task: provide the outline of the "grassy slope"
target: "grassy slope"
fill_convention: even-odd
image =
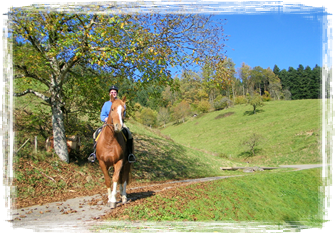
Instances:
[[[85,194],[93,194],[99,191],[105,192],[104,181],[98,163],[92,164],[87,162],[87,157],[92,151],[92,146],[91,132],[86,137],[82,136],[83,147],[81,151],[70,155],[70,164],[62,163],[56,155],[44,153],[44,139],[39,135],[39,127],[32,124],[28,126],[30,115],[21,109],[16,109],[0,105],[0,180],[0,211],[23,207],[45,202],[58,201]],[[160,181],[221,175],[226,173],[218,168],[224,165],[230,166],[239,165],[219,157],[182,146],[159,135],[155,131],[133,122],[127,122],[134,134],[135,142],[135,151],[138,161],[134,166],[132,173],[134,186],[138,183],[156,181]],[[17,150],[28,138],[32,140],[16,154],[10,149],[11,134],[15,130],[15,141],[14,150]],[[33,140],[35,135],[39,136],[39,150],[37,154],[33,152],[34,147]],[[82,130],[86,125],[78,123]]]
[[[134,132],[135,148],[138,162],[134,166],[134,172],[136,177],[140,180],[160,180],[175,179],[196,178],[223,175],[227,175],[224,171],[220,170],[220,167],[225,166],[240,166],[244,164],[233,162],[227,159],[216,156],[210,153],[200,151],[183,146],[166,137],[161,135],[159,131],[148,128],[135,122],[130,121],[126,125]]]
[[[258,148],[257,157],[249,158],[248,160],[255,163],[269,165],[307,163],[321,163],[320,150],[320,139],[321,121],[320,123],[321,109],[320,100],[298,100],[296,101],[275,101],[266,103],[256,115],[250,114],[252,106],[240,105],[225,110],[209,113],[196,118],[193,118],[186,122],[178,125],[171,125],[161,131],[162,133],[168,135],[178,143],[192,147],[203,149],[223,155],[230,159],[242,159],[247,157],[246,150],[241,144],[242,141],[250,138],[253,133],[262,135],[262,141]],[[229,112],[234,112],[229,117],[218,118]]]
[[[251,107],[239,106],[226,110],[206,114],[201,117],[176,126],[171,126],[163,130],[163,134],[169,134],[174,141],[169,140],[157,132],[130,121],[127,124],[134,134],[136,150],[138,161],[134,166],[133,174],[136,182],[140,182],[211,176],[233,174],[238,172],[225,172],[218,168],[222,166],[235,166],[246,165],[228,159],[240,159],[244,152],[239,145],[239,141],[245,136],[256,131],[261,133],[267,142],[260,146],[263,158],[257,157],[252,160],[256,163],[271,164],[310,163],[319,162],[318,148],[319,118],[320,114],[319,100],[305,100],[301,101],[279,102],[268,102],[257,115],[247,115]],[[209,183],[203,187],[190,187],[194,195],[209,192],[214,194],[206,194],[209,198],[215,194],[221,196],[217,202],[226,202],[226,197],[234,196],[238,199],[244,199],[249,198],[238,203],[226,204],[230,208],[237,205],[241,208],[257,206],[260,196],[267,201],[260,201],[264,208],[268,201],[276,203],[275,209],[267,208],[266,212],[260,208],[252,215],[259,220],[263,219],[260,213],[279,212],[289,215],[287,220],[305,219],[314,220],[316,214],[315,207],[319,200],[319,196],[315,193],[320,172],[307,170],[307,174],[294,172],[283,178],[279,177],[268,180],[261,175],[255,179],[248,177],[247,183],[238,178]],[[41,198],[46,202],[75,196],[78,189],[87,195],[96,191],[105,191],[101,172],[97,164],[91,165],[81,162],[74,161],[68,165],[58,161],[57,157],[36,155],[32,156],[28,155],[24,159],[16,158],[14,167],[17,177],[15,181],[18,193],[17,201],[23,206],[41,202]],[[307,204],[312,208],[306,211],[306,205],[297,206],[295,210],[284,212],[279,208],[283,202],[287,204],[299,202],[299,204]],[[286,199],[270,194],[274,192],[278,193],[283,191],[289,195]],[[218,153],[226,154],[229,158],[223,158],[204,151],[205,150]],[[234,112],[232,116],[216,119],[214,118],[228,112]],[[210,218],[223,212],[212,213],[204,208],[200,211],[208,213]],[[197,220],[204,220],[207,216],[200,212]],[[175,201],[165,200],[169,206],[175,207]],[[242,220],[249,220],[246,213],[237,219]],[[193,214],[193,211],[185,210],[182,215]],[[282,222],[285,214],[273,221]],[[300,185],[294,188],[286,187],[292,183]],[[313,186],[308,189],[302,185],[307,183]],[[233,219],[237,214],[232,212],[229,216]],[[296,183],[305,178],[305,183]],[[217,220],[224,220],[219,215]],[[217,137],[209,137],[210,133]],[[80,155],[85,159],[88,155]],[[214,183],[219,183],[214,186],[217,190],[212,187]],[[188,220],[195,217],[189,215]],[[174,220],[174,216],[166,219]],[[68,178],[70,170],[72,177]],[[203,149],[199,151],[191,148]],[[57,181],[52,183],[51,178]],[[87,139],[88,144],[92,139]],[[309,173],[313,178],[308,177]],[[202,200],[196,202],[206,202]]]
[[[120,232],[135,233],[317,233],[321,230],[328,228],[328,223],[334,222],[335,212],[335,199],[334,186],[335,172],[329,167],[295,172],[264,174],[260,173],[252,176],[230,178],[228,179],[191,185],[174,191],[168,191],[147,199],[147,204],[140,206],[131,206],[117,216],[110,220],[104,225],[94,227],[94,233],[116,233]]]

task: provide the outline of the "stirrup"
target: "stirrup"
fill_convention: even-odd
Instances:
[[[136,162],[136,159],[134,155],[133,154],[129,154],[128,157],[128,161],[129,163],[133,163]]]
[[[89,157],[88,156],[88,161],[93,162],[91,163],[95,162],[96,157],[95,153],[91,153]]]

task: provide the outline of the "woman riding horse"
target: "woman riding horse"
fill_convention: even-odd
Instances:
[[[99,162],[100,168],[102,169],[104,176],[108,194],[108,205],[115,209],[117,202],[117,185],[120,184],[120,193],[123,204],[127,202],[126,186],[130,181],[131,164],[128,161],[129,150],[127,147],[127,140],[122,130],[123,128],[123,119],[125,108],[125,102],[126,98],[120,99],[116,99],[112,95],[111,100],[112,104],[110,108],[110,111],[103,128],[97,140],[96,149],[96,156]],[[112,166],[113,172],[112,181],[109,175],[109,170]]]
[[[118,88],[115,86],[111,86],[109,89],[110,100],[105,102],[101,110],[100,118],[102,122],[106,123],[112,104],[112,98],[117,99],[118,92]],[[133,163],[137,160],[136,159],[132,151],[133,147],[133,138],[131,133],[128,127],[127,128],[124,122],[123,123],[123,127],[127,132],[127,148],[129,153],[128,158],[129,163]],[[94,162],[96,157],[95,152],[89,156],[88,160],[92,162]],[[95,140],[99,132],[101,131],[102,127],[95,132],[93,136],[94,140]],[[125,112],[124,110],[123,117],[124,118],[125,116]],[[126,109],[126,106],[124,106],[124,109]]]

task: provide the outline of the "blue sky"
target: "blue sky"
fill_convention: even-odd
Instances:
[[[282,70],[290,67],[297,68],[300,64],[314,68],[316,64],[320,66],[327,65],[329,68],[335,61],[335,0],[265,0],[261,1],[246,0],[242,1],[236,0],[203,0],[204,4],[208,4],[209,8],[219,12],[218,18],[227,19],[224,26],[225,34],[230,35],[225,43],[227,51],[226,55],[233,60],[237,68],[241,67],[242,61],[252,67],[259,66],[263,68],[273,68],[275,64]]]

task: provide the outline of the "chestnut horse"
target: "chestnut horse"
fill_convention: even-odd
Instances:
[[[126,147],[126,139],[122,133],[123,121],[123,114],[125,110],[125,104],[126,96],[122,100],[111,98],[112,104],[110,112],[107,120],[103,128],[97,141],[96,150],[96,156],[99,162],[99,164],[103,172],[108,193],[108,203],[112,208],[116,207],[117,184],[120,184],[120,193],[123,203],[127,202],[126,187],[129,182],[130,170],[130,164],[127,159],[128,157],[128,153]],[[112,178],[113,186],[108,171],[111,166],[115,169]],[[112,190],[110,189],[112,184]]]

